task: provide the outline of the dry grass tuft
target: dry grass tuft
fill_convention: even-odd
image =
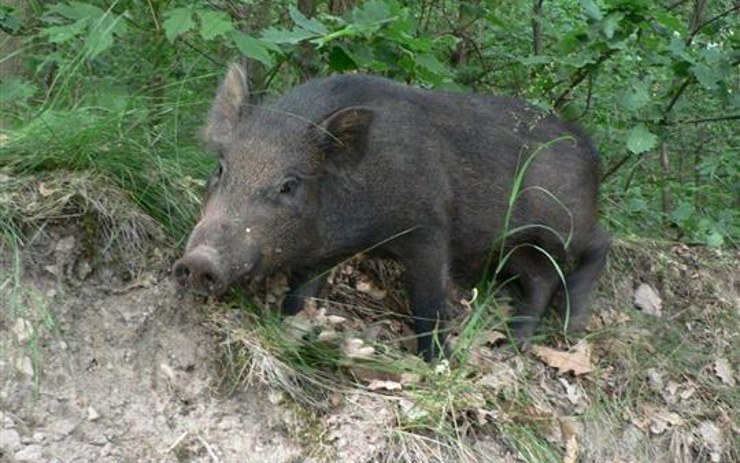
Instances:
[[[10,245],[13,240],[21,248],[28,250],[47,233],[57,226],[68,227],[83,242],[84,252],[91,256],[116,263],[133,275],[141,271],[149,263],[147,256],[151,253],[152,245],[165,242],[165,235],[160,225],[134,205],[127,193],[112,185],[109,180],[87,173],[58,172],[23,176],[0,176],[2,191],[0,195],[0,216],[4,222],[2,245]]]

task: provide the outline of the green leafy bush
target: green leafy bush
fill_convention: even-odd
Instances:
[[[423,87],[516,95],[585,125],[600,147],[604,169],[604,215],[616,232],[658,236],[717,246],[738,245],[739,171],[737,121],[739,117],[737,6],[730,0],[711,2],[655,2],[643,0],[581,0],[518,2],[507,4],[486,1],[430,2],[386,0],[332,2],[236,1],[152,1],[144,8],[133,0],[97,1],[20,2],[0,9],[0,29],[18,39],[7,60],[21,63],[10,71],[0,71],[1,115],[8,137],[15,138],[41,124],[50,124],[49,132],[59,132],[67,121],[53,117],[61,113],[83,124],[87,117],[102,110],[128,130],[116,132],[119,141],[133,156],[196,156],[199,167],[181,174],[199,176],[211,161],[200,151],[197,135],[218,78],[233,59],[248,59],[253,95],[269,98],[306,79],[337,72],[370,72]],[[87,162],[80,163],[89,146],[70,145],[36,163],[38,168],[89,167]],[[5,170],[19,167],[15,155],[0,154],[0,165]],[[69,143],[89,143],[88,138],[71,138]]]

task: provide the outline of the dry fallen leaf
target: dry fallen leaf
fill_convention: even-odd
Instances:
[[[341,316],[335,315],[328,315],[327,318],[327,322],[331,325],[339,325],[347,321],[347,318]]]
[[[421,375],[415,373],[405,372],[399,375],[399,380],[402,385],[418,384],[421,380]]]
[[[572,420],[562,417],[558,419],[563,440],[565,441],[565,452],[563,458],[563,463],[576,463],[578,460],[578,452],[577,429]]]
[[[477,408],[475,409],[478,425],[482,426],[488,423],[488,422],[492,422],[496,421],[497,416],[495,412],[491,411],[481,408]]]
[[[378,301],[384,299],[387,293],[387,291],[377,288],[373,283],[369,281],[362,280],[356,282],[355,286],[358,291],[369,295],[373,299]]]
[[[20,356],[15,359],[15,366],[18,371],[30,377],[34,377],[34,370],[31,358],[27,356]]]
[[[23,318],[17,318],[12,328],[12,330],[16,336],[19,343],[24,343],[33,337],[34,333],[33,327],[31,323],[27,320]]]
[[[372,356],[375,350],[372,346],[365,346],[363,340],[358,338],[351,338],[346,340],[342,347],[342,353],[346,356],[350,358],[368,358]]]
[[[382,371],[365,366],[353,364],[348,366],[349,369],[356,378],[363,382],[368,384],[368,388],[372,390],[378,389],[395,390],[400,389],[411,384],[417,384],[422,379],[419,375],[412,373],[402,373]]]
[[[312,323],[306,311],[302,311],[293,316],[288,316],[284,318],[282,323],[285,328],[285,332],[293,339],[301,339],[312,330]]]
[[[509,390],[517,387],[517,376],[512,367],[503,362],[495,362],[490,369],[490,373],[484,375],[475,383],[497,392],[501,390]]]
[[[684,421],[682,417],[676,413],[667,410],[663,408],[657,408],[647,405],[643,407],[644,414],[649,424],[649,429],[652,434],[659,435],[664,433],[667,429],[683,425]]]
[[[372,380],[367,386],[368,389],[373,391],[380,390],[385,390],[389,391],[402,390],[402,384],[398,382],[394,381],[384,380]]]
[[[708,421],[702,421],[699,426],[696,433],[702,442],[702,446],[708,450],[710,455],[710,462],[720,462],[722,453],[723,441],[721,431],[717,425]]]
[[[485,339],[487,344],[494,346],[498,345],[502,341],[506,339],[506,335],[499,331],[494,330],[487,333]]]
[[[449,375],[451,372],[450,364],[448,360],[447,359],[443,359],[438,363],[434,366],[434,373],[437,375]]]
[[[590,372],[594,369],[591,363],[591,345],[585,341],[581,341],[569,352],[560,351],[544,346],[532,345],[532,352],[542,361],[547,365],[556,368],[561,375],[572,371],[574,375],[579,376]]]
[[[577,405],[581,400],[581,393],[576,383],[571,384],[564,378],[557,378],[565,390],[567,400],[573,405]]]
[[[46,197],[50,196],[58,191],[57,189],[51,188],[46,185],[46,183],[42,182],[41,181],[38,188],[40,193],[42,197]]]
[[[729,361],[725,358],[720,358],[715,361],[714,366],[714,371],[717,376],[725,384],[732,387],[735,386],[736,382],[734,373],[733,368]]]
[[[412,401],[405,398],[401,398],[398,402],[399,410],[402,416],[409,420],[413,421],[420,420],[427,417],[430,413],[428,411],[420,407]]]
[[[330,329],[325,329],[320,332],[318,336],[318,340],[322,342],[332,342],[337,340],[341,337],[340,333],[333,329],[329,328]]]
[[[634,294],[634,304],[641,310],[648,314],[658,317],[662,316],[662,300],[655,290],[650,285],[642,282],[635,291]]]
[[[646,373],[650,387],[655,393],[661,393],[664,387],[664,380],[662,374],[658,369],[654,368],[650,368],[646,370]]]

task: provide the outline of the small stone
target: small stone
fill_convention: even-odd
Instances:
[[[99,446],[101,447],[109,443],[111,439],[107,435],[108,433],[98,430],[94,430],[90,433],[86,433],[86,437],[88,442],[92,445]]]
[[[49,431],[51,431],[54,435],[53,437],[56,442],[64,438],[73,432],[76,426],[76,424],[71,421],[62,419],[55,422],[49,427]]]
[[[99,419],[100,415],[94,407],[90,406],[88,406],[87,411],[87,417],[88,421],[95,421]]]
[[[176,379],[176,374],[173,368],[168,364],[164,362],[160,364],[160,370],[168,380],[174,382]]]
[[[4,429],[0,431],[0,449],[10,450],[14,452],[20,449],[22,445],[21,442],[20,436],[16,430],[12,429]]]
[[[645,313],[658,317],[662,317],[662,300],[656,291],[649,284],[641,283],[634,292],[634,304]]]
[[[91,273],[92,269],[92,267],[89,262],[85,260],[85,261],[80,262],[78,266],[77,267],[77,278],[82,281],[83,280]]]
[[[43,454],[43,447],[37,444],[32,444],[15,453],[15,459],[19,462],[27,462],[36,463],[42,460]]]
[[[46,435],[42,432],[34,432],[32,437],[34,442],[37,443],[41,443],[46,439]]]
[[[32,377],[34,376],[34,371],[32,362],[30,357],[25,356],[15,358],[15,366],[17,370],[26,375]]]
[[[285,395],[282,391],[274,390],[270,390],[268,393],[267,398],[269,402],[273,405],[277,405],[281,403],[285,400]]]
[[[102,457],[113,456],[117,454],[117,450],[111,442],[105,444],[101,450],[101,455]]]
[[[31,324],[28,320],[18,317],[15,322],[12,329],[19,343],[24,343],[29,340],[30,340],[33,335],[33,328]]]
[[[59,253],[69,253],[75,248],[76,244],[76,240],[74,236],[71,235],[64,238],[60,239],[57,243],[55,247],[55,251]]]

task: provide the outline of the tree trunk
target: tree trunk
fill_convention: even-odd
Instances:
[[[328,5],[328,10],[330,14],[337,16],[342,16],[345,12],[354,8],[357,0],[329,0]]]
[[[476,7],[480,4],[480,0],[472,0],[465,2],[461,2],[458,11],[458,15],[457,24],[453,33],[460,39],[450,58],[450,62],[452,66],[460,66],[467,64],[468,56],[472,48],[472,40],[470,37],[470,30],[478,17],[470,14],[472,7]]]
[[[533,6],[531,23],[532,31],[532,45],[533,55],[540,55],[542,51],[541,23],[542,21],[542,7],[545,0],[533,0]]]
[[[23,75],[22,62],[22,56],[20,52],[22,44],[19,36],[12,34],[0,28],[0,81],[4,80],[10,77],[19,77]],[[17,0],[4,0],[2,5],[13,8],[20,16],[25,13],[25,2]],[[0,131],[4,130],[8,128],[8,123],[2,118],[0,118]]]
[[[309,80],[317,75],[319,71],[318,59],[315,47],[310,43],[302,43],[299,48],[299,54],[295,58],[301,71],[301,81]],[[314,17],[316,13],[316,4],[314,0],[299,0],[297,4],[298,9],[302,14],[308,18]]]
[[[662,170],[662,190],[661,194],[663,215],[663,232],[664,238],[669,239],[670,226],[669,215],[672,209],[672,204],[670,188],[670,161],[668,155],[668,151],[667,144],[663,141],[660,145],[660,159]]]

